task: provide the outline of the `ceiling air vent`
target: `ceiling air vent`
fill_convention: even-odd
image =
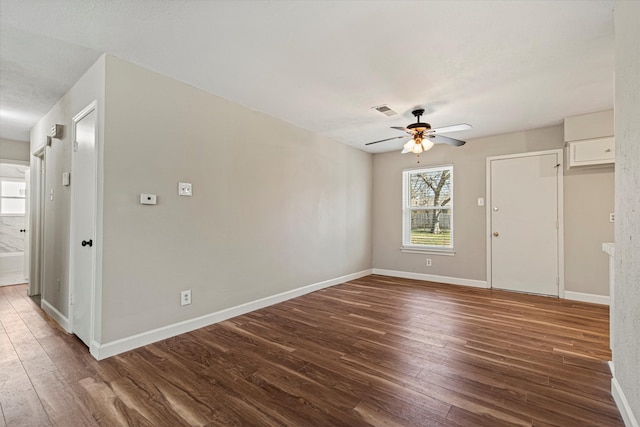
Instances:
[[[399,114],[393,110],[386,105],[382,105],[373,107],[371,107],[386,116],[391,116]]]

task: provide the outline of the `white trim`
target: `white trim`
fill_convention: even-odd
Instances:
[[[414,247],[400,247],[400,251],[404,253],[414,253],[434,255],[455,256],[455,250],[449,250],[425,249]]]
[[[59,324],[67,333],[71,333],[71,329],[69,319],[65,316],[53,306],[43,299],[41,302],[41,306],[43,310]]]
[[[606,305],[610,305],[610,297],[605,295],[601,295],[586,293],[570,291],[564,291],[564,299],[592,303]]]
[[[565,298],[564,279],[564,213],[563,172],[562,163],[564,160],[564,154],[563,149],[555,149],[551,150],[539,151],[487,157],[486,160],[486,231],[486,255],[487,287],[492,288],[492,263],[491,214],[491,161],[517,158],[538,156],[552,154],[556,154],[558,163],[557,170],[557,178],[558,240],[558,298]]]
[[[402,244],[401,252],[408,252],[421,249],[425,251],[445,251],[454,252],[455,248],[454,243],[454,220],[455,216],[454,185],[454,164],[437,166],[424,166],[417,168],[402,170]],[[450,177],[449,177],[451,193],[450,200],[450,205],[444,206],[431,206],[411,207],[409,200],[409,182],[411,174],[423,172],[430,172],[445,171],[450,171]],[[411,212],[414,210],[450,210],[450,222],[449,226],[450,238],[450,246],[413,245],[410,244],[411,238]]]
[[[32,156],[42,158],[44,157],[44,154],[46,145],[44,144],[40,146],[31,153]]]
[[[467,286],[481,288],[487,288],[488,286],[486,281],[471,279],[459,278],[443,276],[428,274],[398,271],[373,268],[373,274],[418,280],[455,285]]]
[[[627,399],[619,383],[614,376],[611,380],[611,393],[623,419],[626,427],[640,427],[638,422],[634,415]]]
[[[355,273],[305,286],[250,302],[192,319],[187,320],[121,339],[103,344],[92,341],[91,346],[91,353],[98,361],[133,349],[197,329],[266,307],[312,292],[366,276],[372,274],[372,270],[368,269]]]

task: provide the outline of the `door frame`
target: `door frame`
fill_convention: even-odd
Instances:
[[[95,189],[94,225],[93,236],[95,249],[92,258],[93,269],[91,273],[89,317],[89,349],[94,358],[97,353],[99,346],[96,340],[96,327],[98,323],[96,318],[98,302],[96,289],[99,253],[101,253],[101,234],[97,233],[100,228],[98,223],[99,215],[100,198],[99,189],[101,156],[100,135],[100,118],[96,99],[72,118],[71,135],[72,146],[71,151],[71,194],[69,254],[69,289],[68,312],[69,328],[72,333],[74,329],[74,307],[72,301],[76,289],[75,262],[77,247],[76,243],[80,237],[75,223],[75,219],[79,213],[76,202],[78,197],[76,188],[73,184],[73,180],[78,178],[74,174],[77,169],[77,159],[75,146],[76,136],[76,126],[78,122],[92,112],[96,112],[96,121],[94,141],[94,151],[96,178],[94,183]]]
[[[44,259],[44,243],[45,235],[44,228],[45,224],[44,217],[44,192],[45,190],[46,146],[44,144],[31,153],[31,171],[37,170],[37,175],[31,174],[31,213],[30,217],[31,237],[31,242],[30,275],[28,292],[28,296],[41,295],[45,292],[44,285],[44,270],[45,266]],[[45,297],[40,300],[45,302]]]
[[[558,247],[558,298],[564,298],[564,254],[563,197],[563,171],[564,153],[563,149],[553,149],[553,150],[519,153],[515,154],[487,157],[486,161],[486,230],[485,236],[486,240],[486,274],[487,288],[492,288],[492,252],[491,223],[491,208],[492,204],[491,191],[491,162],[495,160],[500,160],[531,157],[552,154],[556,154],[558,160],[557,186],[558,226],[558,239],[557,243]]]

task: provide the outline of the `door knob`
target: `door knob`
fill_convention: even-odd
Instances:
[[[497,232],[493,232],[493,236],[498,237],[499,235],[499,233]]]
[[[87,246],[92,247],[92,239],[90,239],[87,241],[83,240],[81,244],[82,244],[83,247]]]

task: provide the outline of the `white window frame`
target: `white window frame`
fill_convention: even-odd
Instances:
[[[403,252],[432,253],[447,255],[454,255],[454,188],[454,174],[453,165],[445,165],[441,166],[425,167],[403,170],[402,181],[402,245],[401,249]],[[450,204],[445,207],[410,207],[410,176],[417,173],[445,171],[443,170],[450,170],[450,178],[451,197]],[[450,246],[440,246],[411,244],[411,212],[414,210],[434,210],[437,209],[442,210],[446,209],[450,210]]]
[[[25,208],[25,212],[21,213],[2,213],[2,199],[22,199],[26,201],[26,194],[23,196],[4,196],[2,193],[2,182],[24,182],[24,179],[20,178],[4,177],[0,177],[0,216],[7,217],[18,217],[26,215],[26,206]]]

